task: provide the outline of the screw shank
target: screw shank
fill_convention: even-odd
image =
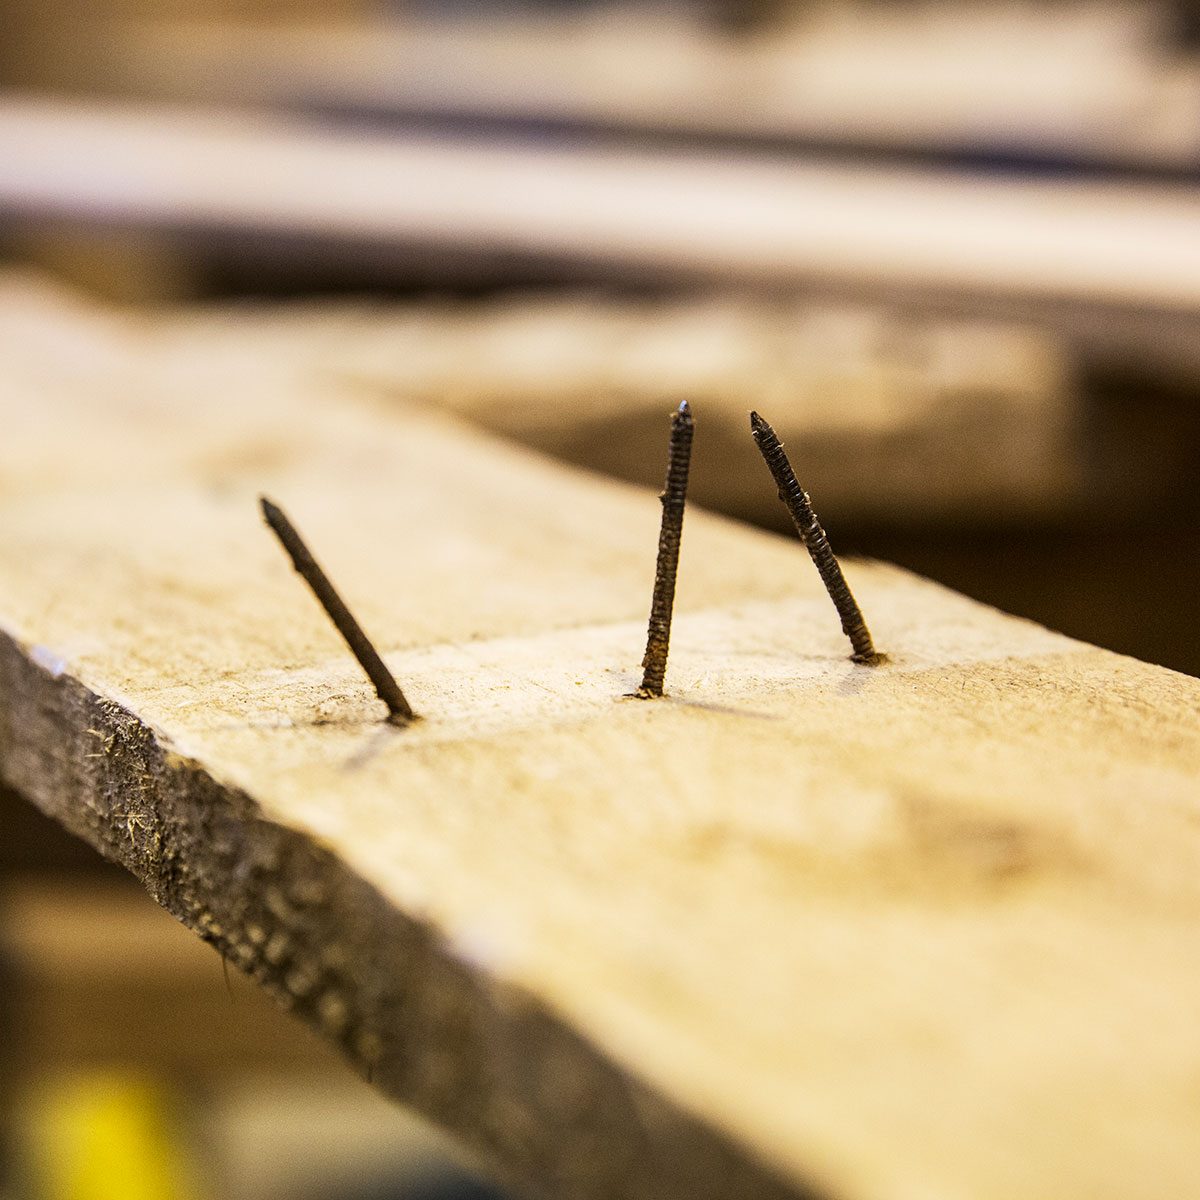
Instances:
[[[643,665],[644,672],[639,694],[645,697],[657,697],[663,694],[670,635],[694,429],[694,421],[686,400],[673,415],[666,481],[661,497],[662,511],[654,586]]]
[[[770,425],[754,412],[751,419],[753,437],[773,477],[780,498],[789,512],[798,533],[806,547],[838,612],[842,627],[852,646],[854,660],[865,663],[878,662],[878,656],[864,618],[813,508],[809,497],[798,482],[781,442]]]
[[[413,720],[415,715],[398,684],[293,525],[281,509],[263,496],[260,501],[264,518],[287,552],[295,569],[309,586],[344,639],[389,711],[393,723],[405,724]]]

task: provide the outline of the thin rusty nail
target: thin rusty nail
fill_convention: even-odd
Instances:
[[[686,399],[672,415],[667,475],[664,489],[660,496],[662,512],[655,577],[646,648],[643,660],[644,674],[637,695],[643,698],[662,697],[666,669],[694,428],[694,421]]]
[[[287,552],[295,569],[309,586],[362,667],[389,711],[389,719],[393,724],[406,725],[416,719],[413,711],[398,684],[290,521],[279,507],[263,496],[260,501],[263,517]]]
[[[753,437],[777,485],[779,497],[789,511],[798,533],[805,545],[839,614],[843,630],[849,639],[853,649],[852,661],[870,665],[878,664],[881,657],[876,651],[862,614],[849,588],[837,559],[813,509],[808,495],[799,484],[781,443],[771,426],[756,412],[751,412],[750,418]]]

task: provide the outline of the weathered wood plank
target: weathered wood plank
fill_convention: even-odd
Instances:
[[[1073,642],[881,565],[847,567],[889,666],[855,668],[804,553],[795,545],[695,512],[688,517],[667,701],[625,701],[637,681],[658,508],[650,494],[584,477],[425,413],[377,411],[278,355],[167,355],[151,327],[88,316],[41,319],[30,302],[0,309],[0,414],[0,769],[5,779],[143,878],[160,901],[344,1048],[379,1085],[454,1128],[532,1192],[557,1196],[786,1196],[810,1186],[838,1197],[1180,1197],[1199,1188],[1200,966],[1200,682]],[[426,719],[406,731],[381,725],[378,702],[256,518],[259,489],[286,503]]]

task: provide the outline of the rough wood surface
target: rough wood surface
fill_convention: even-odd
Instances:
[[[436,417],[371,408],[279,357],[163,354],[151,334],[85,313],[48,320],[30,301],[0,308],[0,414],[0,767],[6,780],[143,878],[158,900],[348,1052],[379,1085],[455,1129],[531,1193],[557,1197],[776,1196],[1094,1200],[1188,1196],[1200,1190],[1200,956],[1200,682],[1073,642],[881,565],[846,566],[889,665],[855,668],[802,549],[697,512],[688,517],[666,702],[634,702],[658,512],[652,494],[581,476]],[[286,503],[426,719],[406,731],[384,726],[373,694],[257,519],[259,489]]]

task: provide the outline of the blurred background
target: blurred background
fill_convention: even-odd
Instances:
[[[0,6],[0,325],[56,355],[113,316],[152,326],[164,355],[232,355],[250,371],[272,360],[384,404],[437,406],[576,464],[658,488],[668,407],[689,397],[701,422],[691,495],[704,505],[774,529],[787,526],[745,429],[751,406],[777,426],[838,550],[892,559],[985,601],[1112,649],[1200,674],[1200,640],[1193,632],[1200,547],[1200,3],[1127,0],[892,2],[881,0],[527,0],[94,0],[86,6],[6,0]],[[385,1102],[123,879],[10,794],[1,796],[0,1081],[4,1192],[14,1197],[494,1197],[454,1147]]]

